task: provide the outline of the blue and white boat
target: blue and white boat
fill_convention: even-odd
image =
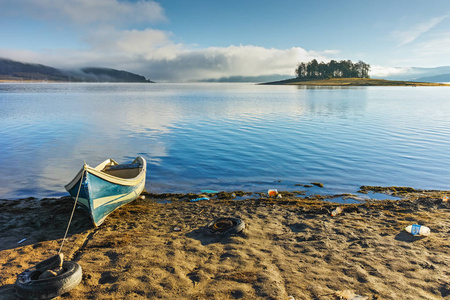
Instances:
[[[87,210],[91,217],[95,226],[99,226],[111,212],[127,203],[132,201],[139,197],[145,186],[146,170],[146,162],[144,158],[139,156],[130,164],[119,164],[112,159],[108,159],[103,162],[94,168],[91,167],[85,163],[82,168],[70,183],[65,186],[65,188],[73,198],[77,200],[81,207]]]

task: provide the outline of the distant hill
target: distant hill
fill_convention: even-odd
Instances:
[[[417,79],[418,81],[429,82],[439,82],[446,83],[450,82],[450,74],[442,74],[440,75],[430,76],[426,77],[422,77]]]
[[[446,74],[450,74],[450,66],[440,66],[442,67],[426,68],[417,67],[401,68],[393,68],[398,70],[389,75],[383,76],[383,79],[394,80],[420,81],[424,81],[421,79],[428,77],[432,77]],[[373,78],[379,78],[376,76],[370,76]],[[435,82],[443,82],[439,80],[434,81]]]
[[[90,81],[101,82],[151,82],[143,76],[128,72],[107,68],[98,68],[90,67],[88,68],[82,68],[81,71],[85,74],[83,78],[89,77]]]
[[[78,70],[62,70],[39,64],[24,63],[2,58],[0,58],[0,80],[9,81],[44,81],[67,82],[152,82],[143,76],[128,72],[107,68],[97,68],[91,67]]]
[[[18,62],[7,59],[0,58],[0,79],[11,80],[38,80],[61,81],[69,81],[69,76],[68,76],[59,70],[54,68],[38,64],[31,64]]]

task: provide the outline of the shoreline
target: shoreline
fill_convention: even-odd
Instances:
[[[450,195],[450,191],[426,191],[391,187],[378,190],[390,194],[402,195],[403,200],[371,200],[356,204],[341,204],[321,201],[321,196],[299,197],[281,191],[282,198],[270,198],[263,195],[243,200],[233,200],[230,193],[224,193],[222,198],[207,201],[189,202],[196,194],[145,194],[146,198],[133,201],[112,213],[101,226],[92,229],[89,218],[83,210],[77,209],[62,252],[68,260],[77,261],[83,268],[83,279],[80,285],[65,295],[64,299],[98,299],[149,298],[176,299],[287,299],[290,295],[297,299],[335,299],[335,292],[349,289],[370,299],[450,299],[450,247],[447,240],[450,229],[450,202],[442,202],[443,195]],[[0,299],[16,299],[11,294],[17,273],[58,252],[74,201],[69,197],[41,199],[0,200]],[[211,220],[225,216],[240,217],[247,225],[242,233],[230,236],[219,236],[206,233],[203,228]],[[427,237],[414,237],[402,229],[414,222],[431,227],[431,235]],[[329,213],[338,206],[343,207],[343,213],[334,218]],[[171,203],[156,203],[162,199]]]
[[[410,87],[425,86],[450,86],[450,84],[430,82],[399,81],[397,80],[374,79],[368,78],[340,78],[322,79],[300,80],[298,78],[290,79],[272,82],[263,83],[260,85],[288,85],[311,86],[339,86],[343,87],[350,86],[406,86]]]
[[[403,81],[393,80],[377,79],[355,78],[339,78],[325,79],[299,80],[295,78],[272,82],[253,83],[257,85],[289,85],[327,87],[327,86],[336,87],[353,87],[358,86],[362,87],[367,86],[396,86],[417,87],[430,86],[428,87],[445,86],[450,86],[448,83],[428,82]],[[100,82],[78,81],[41,80],[18,80],[0,79],[0,84],[3,83],[158,83],[153,81],[147,82]],[[227,83],[233,83],[232,81]],[[239,81],[234,83],[240,83]]]

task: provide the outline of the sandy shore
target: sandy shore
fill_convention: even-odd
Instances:
[[[92,229],[88,216],[81,210],[76,210],[68,238],[62,251],[67,259],[76,261],[83,267],[82,283],[61,298],[69,299],[290,299],[337,299],[335,292],[349,289],[370,299],[450,299],[450,203],[442,203],[443,192],[415,191],[404,195],[407,199],[399,201],[368,201],[360,204],[340,205],[345,211],[336,217],[330,217],[330,211],[339,204],[323,202],[319,198],[301,198],[285,195],[280,199],[255,198],[239,201],[227,199],[193,202],[178,200],[187,196],[173,195],[147,195],[146,200],[137,200],[112,213],[100,227]],[[73,201],[69,198],[45,199],[0,200],[0,299],[15,299],[13,288],[17,274],[36,263],[57,253],[70,215]],[[223,216],[240,217],[248,225],[242,233],[231,236],[218,236],[207,233],[203,227],[210,221]],[[415,223],[426,225],[432,229],[429,237],[414,237],[403,230],[407,225]],[[165,204],[156,203],[155,198],[175,201]]]

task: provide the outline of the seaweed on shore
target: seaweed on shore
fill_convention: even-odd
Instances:
[[[418,190],[411,187],[405,187],[391,186],[387,187],[377,186],[361,186],[359,191],[357,192],[367,194],[368,192],[381,193],[396,196],[404,195],[410,193],[420,192],[423,190]]]

